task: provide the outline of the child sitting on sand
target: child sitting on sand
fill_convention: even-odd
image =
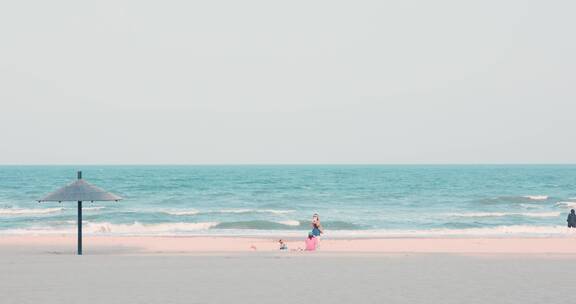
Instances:
[[[288,250],[288,247],[284,240],[281,239],[277,242],[279,242],[279,247],[280,245],[279,249],[282,250]]]

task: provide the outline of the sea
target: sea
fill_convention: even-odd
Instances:
[[[83,228],[86,235],[218,236],[271,236],[304,237],[311,228],[312,214],[318,213],[325,230],[324,238],[421,237],[464,237],[567,236],[572,233],[566,228],[566,218],[570,210],[576,207],[576,165],[216,165],[174,166],[0,166],[0,235],[76,234],[77,204],[73,202],[36,202],[43,196],[76,180],[76,171],[81,170],[86,181],[124,198],[118,202],[83,202]]]

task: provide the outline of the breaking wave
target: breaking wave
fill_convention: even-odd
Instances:
[[[299,226],[301,225],[300,221],[294,220],[288,220],[284,221],[279,221],[278,223],[289,226]]]
[[[290,220],[280,221],[254,220],[245,220],[247,221],[222,222],[215,226],[214,229],[238,229],[261,230],[265,231],[268,230],[306,230],[310,229],[310,225],[305,221]],[[353,223],[342,221],[325,221],[323,225],[325,229],[340,230],[360,230],[361,227]]]
[[[527,205],[531,204],[544,202],[549,201],[550,197],[546,195],[528,195],[524,196],[499,196],[488,198],[484,198],[473,201],[483,204],[516,204]]]
[[[298,229],[301,223],[297,221],[290,221],[289,223],[283,222],[277,222],[262,220],[249,220],[247,221],[225,222],[220,223],[213,228],[218,229],[239,229],[262,230],[277,230],[294,229]]]
[[[530,204],[519,204],[519,206],[524,208],[527,209],[537,209],[542,208],[542,205]]]
[[[366,238],[375,237],[373,238],[382,237],[448,237],[503,237],[532,236],[538,237],[553,236],[570,237],[576,236],[574,232],[570,231],[564,226],[538,226],[516,225],[488,227],[478,228],[452,229],[443,228],[426,230],[369,230],[361,231],[362,237]],[[332,231],[329,236],[340,237],[354,237],[359,235],[359,232],[347,231]]]
[[[454,213],[448,214],[448,216],[461,217],[500,217],[513,216],[536,217],[556,217],[560,216],[561,212],[525,212],[521,213],[509,212],[475,212],[471,213]]]
[[[106,208],[102,206],[99,206],[95,207],[83,207],[82,209],[86,211],[92,211],[105,209]],[[76,210],[76,208],[72,208],[75,210]],[[73,209],[71,208],[66,208],[69,209]]]
[[[209,213],[262,213],[281,214],[285,214],[294,212],[294,210],[285,210],[265,209],[221,209],[223,210],[212,211],[206,212]]]
[[[42,208],[30,209],[8,208],[3,208],[5,209],[0,209],[0,215],[38,215],[54,213],[62,211],[65,208]]]
[[[88,223],[86,226],[86,233],[107,233],[130,234],[155,234],[178,233],[192,232],[196,231],[207,230],[219,224],[215,222],[187,223],[173,223],[151,224],[145,224],[137,222],[130,224],[114,224],[106,222],[102,222],[100,223]]]
[[[523,197],[532,200],[540,201],[544,200],[548,200],[549,198],[549,196],[543,195],[528,195]]]
[[[160,211],[166,214],[178,216],[187,216],[203,214],[248,214],[252,213],[257,214],[266,213],[279,215],[282,214],[287,214],[295,212],[294,210],[286,210],[264,209],[229,209],[213,210],[201,211],[194,209],[184,209],[180,210],[172,210]]]
[[[572,202],[568,201],[569,202],[558,202],[557,201],[556,206],[570,208],[576,208],[576,202]]]
[[[195,215],[199,214],[199,211],[195,210],[174,210],[170,211],[162,211],[163,213],[171,215],[180,216],[184,216]]]

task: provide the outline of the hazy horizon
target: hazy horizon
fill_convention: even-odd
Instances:
[[[567,166],[576,166],[576,163],[322,163],[317,163],[51,163],[15,163],[11,164],[5,163],[0,163],[0,167],[24,167],[28,166],[33,167],[78,167],[77,170],[82,170],[82,167],[144,167],[148,166],[153,167],[157,166],[160,167],[164,166],[169,167],[174,166],[189,167],[200,167],[204,166],[208,167],[245,166],[260,166],[264,167],[268,166],[272,167],[276,166],[280,167],[285,166],[357,166],[374,166],[397,167],[409,166],[420,167],[424,167],[428,166],[433,167],[437,166],[439,167],[443,166],[447,167],[454,166],[485,167],[520,167],[524,166],[529,167],[544,167]]]
[[[456,1],[382,3],[378,1],[326,1],[278,3],[263,1],[224,1],[207,3],[127,1],[103,1],[95,2],[55,1],[9,2],[0,4],[0,154],[0,165],[82,165],[181,164],[185,165],[248,164],[576,164],[575,120],[576,106],[576,41],[572,38],[576,20],[572,15],[576,6],[574,2],[490,1],[467,3]]]

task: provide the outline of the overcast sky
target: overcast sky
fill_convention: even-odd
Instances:
[[[0,5],[0,164],[54,164],[263,163],[576,163],[576,6],[574,1],[426,1],[237,1],[57,1],[3,1]]]

